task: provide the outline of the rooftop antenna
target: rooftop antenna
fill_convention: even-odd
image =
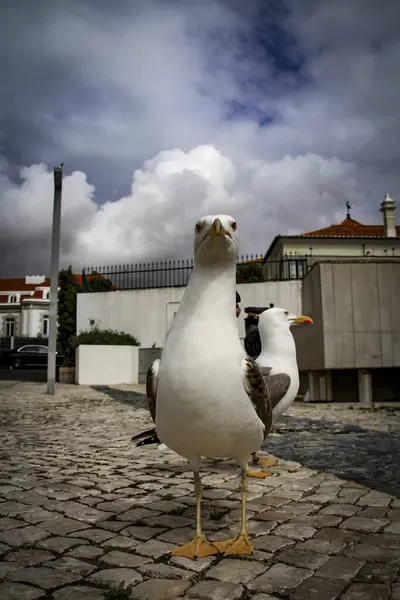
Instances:
[[[347,210],[346,218],[349,219],[351,219],[351,215],[350,210],[351,212],[351,206],[348,200],[347,200],[345,205]]]

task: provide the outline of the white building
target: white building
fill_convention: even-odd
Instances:
[[[43,275],[35,275],[22,278],[0,279],[0,337],[22,336],[27,337],[35,337],[37,336],[48,337],[49,329],[49,303],[50,281]]]

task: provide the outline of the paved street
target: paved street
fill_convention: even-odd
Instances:
[[[280,458],[272,479],[251,480],[248,509],[249,529],[256,551],[252,558],[215,557],[193,561],[169,556],[169,549],[193,536],[194,504],[192,477],[185,462],[172,452],[150,448],[138,449],[131,443],[131,436],[150,424],[143,396],[126,387],[96,389],[59,385],[55,399],[45,395],[42,383],[0,381],[0,600],[33,600],[37,598],[60,600],[171,600],[175,598],[221,600],[275,600],[282,598],[297,600],[400,600],[400,516],[399,457],[400,413],[396,406],[371,410],[343,406],[297,405],[281,420],[268,440],[268,450]],[[238,531],[240,512],[237,469],[229,461],[204,461],[203,482],[206,489],[203,506],[203,527],[213,540],[226,539]],[[129,594],[115,591],[121,581],[131,588]]]

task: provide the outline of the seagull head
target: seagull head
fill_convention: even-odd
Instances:
[[[204,264],[236,263],[239,246],[239,241],[237,231],[237,224],[235,219],[228,215],[209,215],[203,217],[196,222],[195,228],[194,252],[196,263]]]
[[[273,331],[282,330],[290,330],[292,326],[302,324],[313,324],[313,321],[310,317],[301,315],[296,315],[283,308],[275,307],[264,310],[259,316],[259,330],[269,334]]]

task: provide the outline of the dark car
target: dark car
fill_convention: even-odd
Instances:
[[[27,345],[8,351],[3,357],[3,362],[12,369],[17,369],[27,367],[40,367],[47,368],[48,356],[48,347],[44,345],[38,345],[30,344],[32,345]],[[64,357],[58,351],[56,354],[56,366],[59,367],[62,365]]]

